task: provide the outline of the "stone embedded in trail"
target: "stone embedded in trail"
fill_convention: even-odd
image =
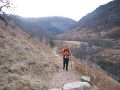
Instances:
[[[51,90],[63,90],[58,88],[54,88],[52,89],[48,89]]]
[[[91,80],[91,77],[87,76],[82,76],[81,79],[81,81],[89,82],[90,84]]]
[[[91,86],[88,82],[74,81],[76,82],[73,82],[66,84],[63,86],[63,90],[76,90],[74,89],[81,90],[90,90]]]

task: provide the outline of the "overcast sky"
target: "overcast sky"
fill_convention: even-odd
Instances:
[[[113,0],[14,0],[15,8],[16,6],[15,13],[17,15],[19,15],[25,17],[39,17],[54,16],[60,16],[67,17],[73,19],[77,21],[83,16],[90,12],[91,12],[99,6],[111,1]]]

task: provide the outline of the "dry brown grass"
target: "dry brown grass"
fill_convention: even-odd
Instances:
[[[51,49],[48,45],[36,38],[33,38],[29,39],[27,34],[23,32],[18,28],[17,27],[15,28],[0,26],[0,90],[31,90],[31,89],[35,90],[39,90],[43,89],[46,90],[47,88],[47,83],[57,69],[56,66],[54,55]]]
[[[101,90],[120,90],[120,83],[118,83],[118,82],[114,80],[102,71],[98,69],[93,68],[88,65],[84,63],[79,60],[80,61],[76,60],[75,61],[75,69],[80,73],[84,75],[87,75],[92,77],[92,83],[93,85],[97,85],[100,89]]]
[[[109,49],[104,49],[104,50],[97,54],[95,55],[99,57],[99,56],[108,58],[108,61],[115,63],[119,63],[120,61],[120,49],[107,48]]]

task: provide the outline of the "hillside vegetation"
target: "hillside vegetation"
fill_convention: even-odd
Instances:
[[[0,90],[46,90],[48,89],[47,84],[48,81],[57,69],[58,68],[59,68],[55,63],[55,57],[50,48],[48,44],[45,44],[45,42],[41,41],[40,40],[36,38],[30,38],[32,39],[27,38],[30,36],[27,34],[22,32],[18,27],[14,28],[12,28],[9,26],[5,27],[4,24],[4,22],[0,21]]]

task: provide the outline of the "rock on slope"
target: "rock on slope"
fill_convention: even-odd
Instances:
[[[46,83],[50,78],[54,72],[55,71],[57,70],[57,66],[54,61],[55,61],[55,57],[51,51],[50,47],[44,43],[39,41],[38,39],[32,39],[34,38],[29,39],[27,34],[22,32],[19,28],[11,28],[10,26],[4,27],[4,24],[1,20],[0,23],[0,90],[39,90],[45,90],[48,88],[46,84]]]

